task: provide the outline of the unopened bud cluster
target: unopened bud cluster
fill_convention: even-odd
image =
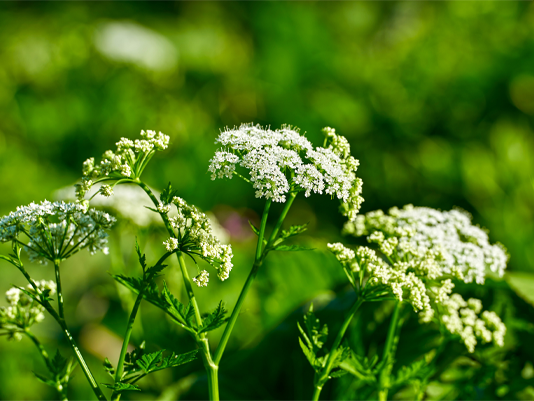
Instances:
[[[139,177],[147,163],[156,151],[165,150],[169,144],[169,137],[160,132],[158,133],[150,130],[144,131],[140,134],[142,139],[131,140],[127,138],[123,138],[115,144],[117,147],[115,151],[109,150],[104,153],[100,164],[95,164],[95,158],[88,158],[83,164],[83,177],[81,183],[76,185],[76,195],[79,200],[83,200],[86,193],[90,190],[94,183],[104,180],[111,179],[131,178],[134,179]],[[109,186],[102,186],[100,192],[105,196],[112,196],[112,188]]]

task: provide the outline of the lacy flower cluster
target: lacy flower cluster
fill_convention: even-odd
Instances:
[[[4,333],[8,335],[8,339],[13,339],[19,341],[22,337],[21,332],[33,325],[42,321],[45,317],[44,313],[45,309],[34,300],[18,288],[13,287],[6,292],[6,296],[9,306],[5,307],[0,307],[0,328]],[[42,281],[34,281],[37,292],[32,285],[28,285],[27,291],[36,295],[44,293],[46,291],[48,296],[53,296],[56,291],[56,284],[52,281]]]
[[[499,244],[492,245],[489,241],[487,232],[471,223],[471,217],[467,214],[458,210],[442,211],[424,207],[415,207],[408,205],[402,209],[392,208],[388,216],[381,211],[370,212],[364,216],[358,216],[355,221],[346,223],[344,231],[357,236],[368,235],[380,231],[388,240],[393,237],[398,239],[398,248],[401,254],[407,249],[413,252],[423,255],[430,251],[434,251],[442,255],[438,263],[444,274],[461,275],[466,283],[474,280],[479,284],[483,284],[488,270],[502,277],[506,268],[508,256],[503,246]]]
[[[11,213],[0,220],[0,242],[14,241],[22,245],[27,252],[31,260],[37,260],[45,264],[47,260],[53,261],[65,259],[81,249],[86,248],[93,254],[98,251],[108,252],[107,243],[108,235],[106,231],[114,224],[115,219],[108,214],[94,209],[89,209],[84,205],[77,203],[54,202],[44,201],[39,204],[32,203],[26,206],[18,207],[16,211]],[[21,236],[25,236],[29,240],[25,243],[21,240]]]
[[[177,216],[169,216],[169,222],[176,234],[163,243],[166,247],[167,251],[171,252],[177,249],[193,257],[197,256],[205,260],[217,270],[219,279],[223,281],[227,279],[233,266],[232,261],[232,249],[230,245],[222,245],[214,234],[209,220],[207,216],[194,206],[187,204],[182,198],[174,197],[171,202],[177,209]],[[193,280],[199,287],[207,286],[209,279],[209,274],[206,270],[202,270]],[[159,204],[158,209],[160,213],[168,214],[172,210],[172,205]]]
[[[236,165],[247,170],[256,191],[256,197],[270,199],[276,202],[285,202],[287,193],[295,191],[304,191],[306,197],[313,192],[321,194],[325,193],[338,198],[342,203],[342,213],[354,221],[364,199],[360,196],[363,182],[355,175],[359,162],[350,153],[350,145],[345,138],[336,134],[334,129],[328,127],[323,130],[326,136],[325,147],[314,148],[310,141],[295,128],[288,126],[275,130],[243,123],[239,128],[227,129],[220,134],[215,143],[222,145],[210,162],[209,170],[212,174],[212,179],[221,178],[232,178],[234,174],[247,179],[236,171]]]
[[[117,180],[127,178],[134,179],[140,176],[144,168],[156,151],[165,150],[169,144],[169,137],[160,132],[156,133],[154,130],[141,131],[141,139],[131,140],[127,138],[122,138],[116,144],[117,148],[115,152],[109,150],[104,153],[100,164],[96,165],[94,158],[87,159],[83,164],[83,175],[82,182],[76,185],[76,196],[79,200],[83,200],[85,195],[96,182],[111,180]],[[108,185],[103,185],[98,192],[105,196],[111,196],[113,193],[112,187]]]

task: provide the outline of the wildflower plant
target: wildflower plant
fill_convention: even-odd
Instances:
[[[321,329],[311,307],[305,318],[305,330],[299,325],[301,336],[300,344],[311,365],[316,370],[314,399],[318,399],[323,386],[329,379],[350,373],[375,387],[378,399],[386,400],[389,388],[408,383],[407,377],[392,379],[391,374],[402,322],[401,313],[403,305],[409,304],[417,314],[421,323],[435,323],[451,339],[459,339],[469,353],[473,353],[477,344],[493,343],[498,346],[503,347],[506,328],[495,312],[482,311],[482,301],[472,298],[465,301],[460,294],[452,293],[455,286],[453,281],[484,283],[486,272],[493,272],[502,276],[506,267],[507,255],[502,245],[490,245],[486,231],[471,225],[470,216],[458,211],[443,212],[427,208],[418,208],[408,205],[402,209],[392,208],[388,216],[381,211],[371,212],[345,224],[345,233],[366,237],[372,247],[360,246],[353,250],[340,243],[327,244],[329,249],[339,262],[357,295],[357,299],[347,315],[330,350],[322,350],[328,331],[326,326]],[[368,360],[341,343],[348,327],[356,312],[364,302],[388,301],[396,301],[381,361]],[[422,371],[430,365],[430,360],[425,363],[417,363],[417,369]],[[427,369],[425,375],[430,375],[431,370]]]
[[[313,399],[317,401],[328,379],[351,375],[381,401],[387,399],[388,391],[418,379],[420,398],[433,371],[436,357],[447,342],[459,342],[469,355],[485,345],[503,346],[507,328],[495,312],[482,309],[482,302],[453,292],[457,282],[483,284],[488,275],[503,276],[508,256],[503,246],[490,243],[487,232],[471,224],[471,217],[460,211],[443,212],[427,208],[392,208],[388,214],[379,211],[360,216],[362,181],[356,174],[359,162],[351,155],[349,141],[329,127],[322,129],[325,136],[322,146],[314,146],[297,128],[285,125],[278,130],[244,123],[238,127],[221,131],[215,142],[220,146],[208,164],[212,179],[231,179],[236,176],[251,184],[257,198],[265,200],[260,226],[249,224],[257,239],[252,267],[230,315],[222,301],[208,314],[200,310],[195,292],[205,290],[214,274],[221,282],[230,279],[233,267],[233,248],[219,239],[207,215],[181,197],[170,183],[158,196],[142,179],[142,173],[155,154],[169,147],[170,138],[160,132],[142,130],[139,139],[120,138],[115,149],[105,151],[99,162],[93,156],[83,163],[81,180],[75,187],[77,201],[73,203],[44,201],[20,207],[0,220],[0,242],[11,242],[12,253],[0,257],[17,268],[30,284],[26,287],[11,287],[6,294],[8,306],[0,308],[0,334],[11,340],[30,339],[37,348],[48,370],[47,375],[35,374],[39,380],[56,389],[59,398],[65,401],[73,370],[78,363],[97,399],[108,400],[103,390],[111,390],[110,399],[118,401],[125,392],[142,390],[137,383],[151,373],[185,364],[200,357],[206,370],[209,399],[219,400],[219,366],[246,297],[269,252],[308,250],[298,245],[287,245],[287,240],[306,231],[307,224],[282,227],[297,195],[325,194],[340,201],[339,211],[348,219],[343,230],[347,234],[366,237],[369,245],[350,248],[341,243],[329,243],[328,248],[340,264],[357,297],[331,342],[332,332],[315,316],[312,305],[299,328],[301,349],[315,371]],[[60,264],[81,250],[108,253],[108,232],[115,223],[115,217],[89,206],[98,194],[113,201],[116,185],[133,185],[142,189],[152,204],[146,208],[163,223],[166,233],[159,241],[159,258],[150,263],[137,242],[135,246],[140,272],[138,276],[111,274],[113,278],[136,296],[126,323],[120,355],[116,362],[105,358],[102,365],[112,380],[98,384],[75,341],[66,322],[60,271]],[[133,328],[143,300],[162,310],[171,321],[188,333],[197,348],[181,354],[163,349],[148,353],[143,340],[129,352]],[[393,301],[394,307],[381,358],[361,355],[343,341],[351,322],[364,303]],[[439,349],[393,374],[396,350],[403,324],[413,310],[420,322],[438,328],[442,339]],[[44,319],[46,312],[57,321],[76,357],[66,359],[58,351],[52,359],[30,328]],[[185,289],[185,300],[175,296],[162,278],[169,257],[176,257]],[[31,262],[54,265],[54,281],[34,281],[23,264],[23,251]],[[210,346],[210,332],[225,327],[217,347]],[[280,211],[275,213],[273,204],[282,203]],[[268,218],[273,220],[273,228],[268,232]]]

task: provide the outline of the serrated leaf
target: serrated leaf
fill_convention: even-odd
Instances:
[[[51,372],[55,375],[58,375],[64,372],[67,366],[67,359],[62,356],[59,351],[58,349],[53,359],[51,359],[50,364],[50,368]]]
[[[299,225],[295,225],[291,226],[288,230],[282,230],[279,236],[279,238],[284,240],[293,236],[295,236],[300,234],[306,231],[309,223],[305,223],[307,224]]]
[[[259,232],[260,233],[259,229],[254,226],[250,220],[248,220],[248,222],[251,228],[255,234],[259,236]]]
[[[423,379],[425,378],[431,369],[429,366],[427,361],[423,357],[423,359],[418,360],[407,366],[403,366],[397,373],[397,374],[392,380],[391,386],[397,386],[406,384],[412,380]]]
[[[174,190],[173,191],[172,186],[170,181],[167,186],[162,192],[160,196],[160,201],[164,204],[168,204],[172,202],[173,197],[177,195],[178,191],[179,190]]]
[[[143,355],[141,358],[136,361],[137,365],[147,373],[151,373],[152,371],[157,370],[158,365],[162,359],[162,355],[165,350],[162,350],[148,354]]]
[[[35,372],[33,372],[35,376],[38,380],[44,384],[45,384],[54,388],[56,388],[57,385],[55,381],[45,376]]]
[[[162,292],[162,297],[165,302],[165,307],[170,313],[176,317],[185,325],[196,330],[196,325],[193,320],[194,316],[194,309],[190,301],[187,306],[186,306],[173,296],[173,295],[169,290],[165,282]]]
[[[168,356],[163,358],[162,362],[158,370],[179,366],[192,361],[196,359],[197,354],[198,350],[194,350],[183,354],[178,354],[172,353]]]
[[[340,368],[355,376],[361,380],[369,381],[373,382],[377,380],[373,373],[372,368],[375,365],[378,358],[373,358],[370,360],[366,357],[359,356],[351,350],[350,351],[348,357],[343,360],[339,364],[339,368]]]
[[[137,237],[136,238],[135,243],[135,247],[137,255],[138,255],[138,259],[143,271],[144,272],[146,268],[146,255],[141,252],[138,242]]]
[[[117,281],[132,291],[137,294],[144,290],[145,284],[142,278],[129,277],[122,275],[112,275],[114,274],[110,275]]]
[[[315,317],[314,313],[313,313],[311,307],[310,310],[304,317],[304,321],[307,332],[308,335],[313,344],[317,349],[321,349],[326,341],[328,336],[328,327],[325,323],[321,328],[319,319]]]
[[[308,348],[304,343],[300,337],[299,339],[299,343],[304,354],[308,360],[310,364],[317,372],[322,366],[318,366],[317,359],[312,349]]]
[[[316,249],[314,248],[309,248],[296,245],[278,245],[274,247],[273,250],[278,251],[310,251]]]
[[[102,383],[104,386],[115,391],[116,392],[120,393],[124,391],[141,391],[141,389],[137,386],[132,384],[120,382],[113,384]]]
[[[223,301],[220,302],[215,311],[203,319],[202,327],[199,332],[200,333],[215,330],[226,322],[225,315],[227,311],[224,307]]]

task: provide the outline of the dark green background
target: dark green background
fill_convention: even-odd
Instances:
[[[408,204],[446,209],[458,206],[473,214],[475,223],[487,228],[493,241],[501,241],[510,251],[510,271],[534,271],[533,239],[534,187],[533,165],[534,141],[534,8],[530,2],[498,2],[98,2],[0,3],[0,215],[21,205],[54,197],[54,190],[77,182],[84,159],[101,154],[123,136],[135,139],[141,129],[155,129],[171,136],[171,149],[157,154],[144,176],[146,183],[159,190],[170,180],[184,198],[223,219],[231,211],[256,220],[263,206],[248,185],[237,180],[212,182],[206,172],[219,129],[249,121],[278,128],[283,122],[298,126],[317,144],[322,143],[320,128],[330,126],[349,139],[364,182],[363,212]],[[310,236],[302,239],[319,249],[311,254],[275,255],[260,276],[236,335],[248,350],[228,356],[228,364],[269,366],[239,381],[239,370],[222,385],[229,398],[309,398],[309,371],[292,331],[302,311],[290,314],[315,295],[330,300],[344,282],[340,270],[323,250],[326,242],[338,239],[343,219],[337,212],[337,203],[322,195],[298,200],[290,217],[291,222],[311,222]],[[65,264],[66,298],[76,331],[97,342],[110,342],[111,333],[122,334],[129,294],[119,292],[105,271],[135,271],[136,265],[131,256],[135,230],[124,224],[118,228],[112,242],[112,257],[79,255]],[[17,345],[1,341],[0,399],[53,397],[31,374],[43,369],[26,340]],[[205,308],[213,308],[221,297],[232,308],[252,259],[253,241],[232,237],[237,257],[230,281],[212,284],[199,293]],[[156,348],[191,349],[181,331],[171,327],[147,305],[133,343],[145,337]],[[147,379],[142,397],[156,397],[164,387],[185,375],[193,385],[190,398],[202,393],[202,371],[187,377],[197,366]],[[474,289],[480,297],[514,303],[513,313],[527,323],[533,311],[502,284],[502,294]],[[165,236],[156,228],[139,234],[151,256],[157,256]],[[283,320],[292,334],[273,352],[260,356],[263,343],[276,336]],[[52,347],[61,337],[50,320],[37,330]],[[1,267],[3,292],[13,283],[23,283],[6,263]],[[73,386],[73,396],[90,398],[79,370]],[[512,338],[511,353],[523,353],[515,362],[520,373],[534,350],[518,351]],[[276,376],[283,358],[291,358],[291,371],[302,378]],[[34,267],[36,277],[52,278],[49,267]],[[179,289],[179,276],[171,271],[169,275]],[[127,42],[109,43],[120,34]],[[101,373],[95,358],[92,369]],[[121,55],[133,45],[128,57]]]

